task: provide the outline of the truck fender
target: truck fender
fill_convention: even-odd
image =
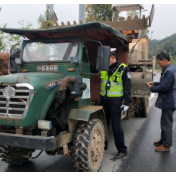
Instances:
[[[71,110],[69,115],[68,118],[69,132],[74,132],[76,130],[79,123],[81,121],[87,122],[92,119],[99,119],[103,122],[105,130],[105,138],[108,142],[109,138],[109,135],[106,121],[105,114],[103,110],[103,107],[101,106],[89,106],[79,109],[73,109]]]

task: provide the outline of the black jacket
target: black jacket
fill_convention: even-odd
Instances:
[[[161,78],[160,77],[160,82],[154,82],[154,86],[151,87],[151,92],[154,92],[159,93],[158,96],[158,98],[156,102],[155,106],[163,110],[167,110],[171,109],[176,110],[176,68],[174,64],[172,63],[166,67],[162,69]]]
[[[103,96],[100,96],[101,100],[115,104],[124,99],[124,105],[129,106],[129,105],[132,101],[131,94],[131,86],[130,71],[129,67],[125,67],[122,77],[123,83],[123,89],[124,93],[122,94],[125,96],[121,97],[107,97],[107,95]],[[109,69],[108,74],[112,75],[112,73],[114,70],[116,68],[121,64],[118,60],[117,62],[111,65],[110,65]],[[91,71],[92,73],[96,73],[98,71],[94,71],[96,70],[96,67],[91,66]]]

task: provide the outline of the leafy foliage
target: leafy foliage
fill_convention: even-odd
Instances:
[[[1,31],[0,32],[0,51],[4,50],[5,48],[4,38],[5,38],[3,34],[5,33]],[[7,24],[6,23],[3,27],[5,28]],[[0,12],[2,8],[0,6]]]
[[[126,15],[131,17],[131,19],[135,19],[135,16],[138,16],[138,12],[134,10],[130,11],[129,10],[126,14]]]
[[[6,50],[8,50],[14,45],[18,43],[21,43],[24,38],[18,35],[16,35],[8,34],[6,38],[6,42],[7,41],[6,43],[7,47],[6,45]],[[32,25],[30,22],[27,22],[27,24],[24,23],[24,20],[22,20],[18,22],[21,26],[20,29],[31,29]],[[20,46],[21,48],[21,45]]]
[[[5,45],[4,41],[5,37],[3,34],[4,34],[4,32],[0,30],[0,51],[3,51],[5,49]],[[6,23],[3,27],[5,28],[6,27]]]
[[[20,43],[24,38],[18,35],[7,34],[2,31],[0,31],[0,50],[1,52],[10,51],[10,48],[17,43]],[[27,24],[24,23],[24,20],[22,20],[18,22],[21,26],[20,28],[23,29],[31,29],[32,25],[30,22],[27,22]],[[6,24],[1,28],[6,28],[7,24]],[[0,12],[2,8],[0,6]]]
[[[27,23],[25,26],[24,21],[25,20],[22,20],[18,22],[21,26],[21,29],[31,29],[32,25],[33,27],[32,23],[28,22]]]
[[[151,40],[150,39],[149,50],[149,58],[151,58],[152,56],[156,56],[155,57],[161,52],[165,52],[169,54],[171,58],[171,60],[176,66],[176,46],[175,48],[176,44],[176,33],[172,35],[161,40],[155,40],[157,39]],[[159,68],[157,64],[156,63],[156,68]]]
[[[139,13],[137,11],[133,10],[132,11],[128,11],[126,14],[126,15],[131,17],[132,20],[135,19],[135,16],[138,16]],[[144,37],[149,38],[148,33],[149,35],[149,30],[147,28],[143,30],[141,30],[141,33],[145,32],[144,33],[144,35],[143,33]]]
[[[50,12],[49,5],[46,5],[45,15],[44,13],[44,15],[40,14],[38,18],[39,29],[43,29],[43,23],[45,22],[49,24],[53,24],[54,22],[48,19],[50,19]]]
[[[91,21],[90,22],[95,20],[98,21],[101,19],[104,21],[107,19],[105,18],[109,18],[111,21],[112,17],[113,11],[111,8],[111,4],[87,4],[85,9],[86,15],[86,20],[87,22]],[[117,12],[116,10],[115,16],[116,20],[118,18],[119,14],[118,10]]]
[[[172,56],[176,56],[176,33],[172,35],[161,40],[157,40],[155,39],[150,41],[149,49],[150,53],[149,51],[149,56],[155,55],[153,56],[155,56],[162,51],[165,52],[169,53],[171,57]]]
[[[0,51],[4,49],[3,40],[3,33],[4,32],[0,31]],[[2,8],[0,6],[0,12]]]
[[[5,47],[1,48],[0,47],[0,51],[10,51],[10,48],[14,45],[18,43],[21,43],[24,38],[22,36],[18,35],[7,34],[2,32],[1,30],[0,33],[0,38],[2,37],[3,46]],[[21,22],[17,22],[22,26],[19,28],[24,29],[31,29],[32,24],[28,22],[27,23],[25,26],[23,19]],[[6,27],[6,26],[7,25],[3,26]],[[20,46],[21,48],[21,45]]]

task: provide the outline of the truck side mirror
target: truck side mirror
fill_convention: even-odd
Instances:
[[[17,70],[17,66],[21,64],[20,55],[21,52],[20,49],[14,49],[12,52],[12,53],[9,60],[10,61],[9,64],[9,70],[12,71],[16,71]]]
[[[110,46],[99,46],[98,49],[97,57],[96,68],[98,71],[109,71],[109,67],[110,53]]]

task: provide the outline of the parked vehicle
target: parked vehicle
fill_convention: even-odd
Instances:
[[[11,74],[0,77],[0,157],[7,163],[15,165],[21,165],[28,161],[35,150],[45,151],[49,155],[53,155],[60,154],[73,157],[73,165],[76,170],[87,171],[97,171],[100,169],[104,152],[104,143],[108,138],[108,132],[104,112],[100,103],[100,74],[91,74],[90,70],[93,65],[100,71],[109,69],[109,58],[110,48],[116,48],[116,53],[119,60],[124,63],[129,65],[131,72],[132,92],[133,102],[127,115],[123,112],[123,117],[131,117],[135,112],[145,117],[147,114],[149,92],[143,83],[153,80],[153,73],[146,72],[145,65],[153,65],[153,59],[149,60],[141,58],[141,61],[137,59],[135,63],[132,53],[128,54],[131,38],[126,36],[122,33],[109,25],[99,22],[90,23],[75,25],[60,26],[56,25],[44,30],[30,30],[1,28],[5,33],[21,35],[29,39],[23,41],[21,51],[17,48],[13,49],[10,56],[9,71]],[[141,101],[140,108],[136,111],[139,98]]]

